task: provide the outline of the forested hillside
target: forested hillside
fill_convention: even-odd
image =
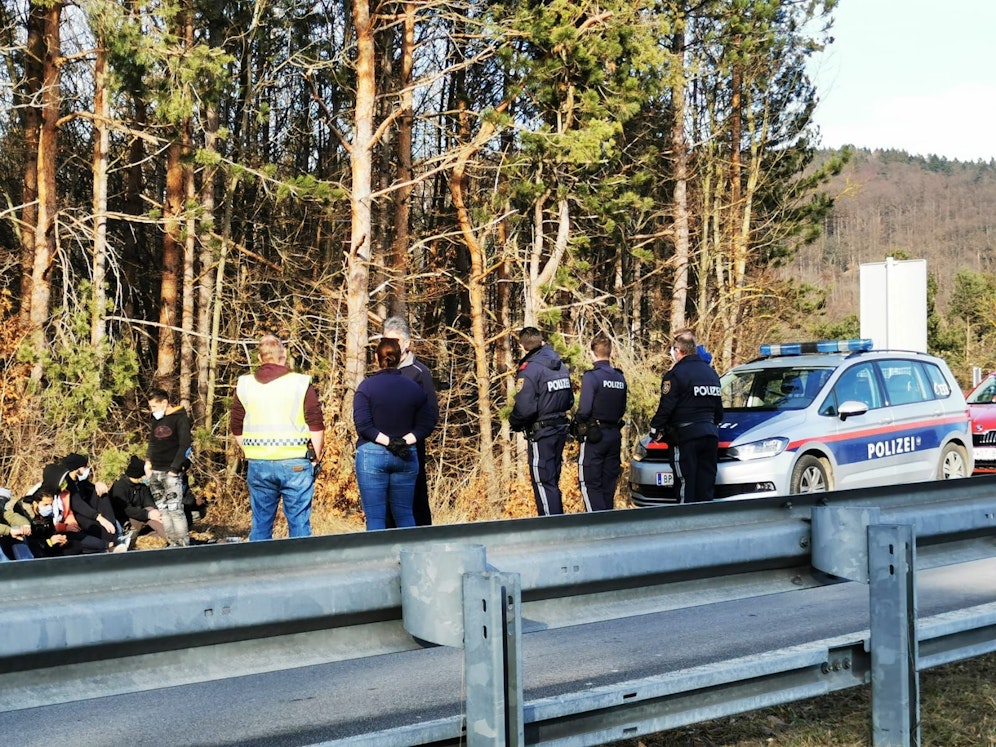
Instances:
[[[855,150],[844,169],[830,180],[826,189],[834,198],[833,209],[823,222],[824,230],[812,244],[802,247],[780,275],[827,291],[823,319],[829,326],[859,312],[859,265],[893,256],[899,259],[926,259],[929,274],[935,282],[930,337],[931,350],[945,355],[964,382],[971,366],[996,366],[996,313],[996,163],[967,163],[936,157],[912,156],[902,151]],[[840,158],[838,153],[822,152],[820,158]]]

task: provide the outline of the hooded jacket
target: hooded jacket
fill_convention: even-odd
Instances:
[[[557,353],[549,345],[545,344],[527,353],[520,362],[517,373],[517,392],[509,419],[512,429],[516,431],[529,431],[536,423],[540,430],[551,428],[566,430],[568,421],[565,413],[573,407],[574,397],[568,368]]]

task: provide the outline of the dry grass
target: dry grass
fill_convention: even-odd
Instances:
[[[864,686],[794,703],[703,723],[633,740],[614,743],[615,747],[864,747],[871,744],[871,689]],[[923,747],[996,747],[996,683],[991,676],[996,663],[996,653],[986,656],[937,668],[921,673],[921,735]]]
[[[502,492],[505,497],[499,506],[487,503],[485,479],[477,469],[470,467],[459,479],[442,477],[433,482],[430,468],[430,491],[433,501],[433,520],[435,524],[455,524],[537,516],[531,488],[524,471],[512,479]],[[313,535],[327,535],[364,531],[365,525],[352,460],[352,444],[344,439],[331,439],[316,486],[312,517]],[[248,536],[251,520],[248,495],[243,474],[221,474],[214,479],[192,484],[195,492],[209,501],[209,510],[206,519],[195,524],[192,535],[199,539],[217,539]],[[569,443],[565,451],[561,485],[565,513],[584,513],[577,477],[577,444]],[[280,511],[273,531],[275,538],[287,537],[287,527]],[[146,535],[137,544],[136,549],[149,549],[159,545]],[[628,504],[620,496],[616,506],[622,508]],[[624,486],[626,481],[625,469],[618,485]]]

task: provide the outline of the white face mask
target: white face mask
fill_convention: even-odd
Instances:
[[[89,476],[91,472],[90,468],[86,467],[79,474],[77,478],[78,481],[86,480]]]
[[[676,349],[673,345],[669,350],[670,356],[673,362],[677,362],[677,353]]]
[[[39,506],[38,511],[39,515],[43,517],[51,517],[54,511],[54,506],[51,504]]]
[[[165,414],[165,410],[157,410],[152,412],[152,415],[154,419],[158,420],[163,418]]]

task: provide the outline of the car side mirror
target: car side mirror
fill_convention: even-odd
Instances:
[[[844,421],[849,417],[865,414],[869,408],[864,402],[853,400],[849,400],[842,403],[838,411],[839,418]]]

